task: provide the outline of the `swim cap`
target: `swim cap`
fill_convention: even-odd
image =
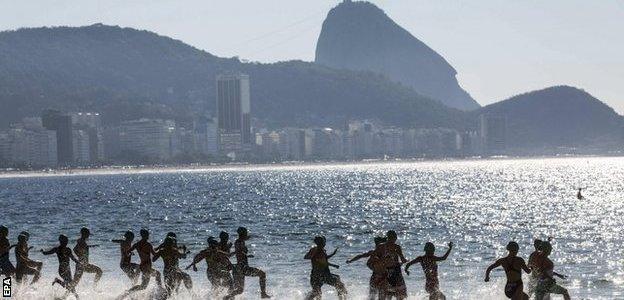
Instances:
[[[540,250],[543,252],[547,252],[552,251],[552,246],[550,242],[545,241],[540,244]]]
[[[229,238],[229,234],[227,232],[223,231],[221,231],[219,235],[219,238],[223,240],[225,240]]]
[[[433,243],[429,242],[427,242],[424,247],[424,251],[427,253],[434,253],[435,251],[435,245]]]
[[[247,228],[243,227],[239,227],[237,230],[238,235],[247,235],[248,231]]]
[[[510,241],[506,247],[507,250],[511,252],[515,252],[519,251],[519,247],[518,243],[514,242],[515,241]]]
[[[535,248],[539,250],[541,246],[541,244],[543,241],[539,239],[535,239],[533,244]]]
[[[62,234],[60,234],[58,239],[61,244],[66,244],[68,243],[68,239],[67,236],[66,236]]]
[[[214,248],[218,246],[218,242],[214,239],[214,237],[210,236],[207,240],[209,247]]]
[[[90,234],[90,230],[88,228],[84,227],[82,227],[80,231],[81,235],[85,235]]]
[[[145,237],[149,236],[149,231],[146,229],[141,229],[140,231],[140,235],[143,237]]]

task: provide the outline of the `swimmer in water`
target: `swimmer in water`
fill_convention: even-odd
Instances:
[[[312,291],[305,299],[320,299],[322,292],[321,288],[325,284],[335,287],[339,299],[346,299],[347,291],[339,276],[331,273],[329,267],[339,268],[339,266],[329,263],[329,259],[335,255],[338,249],[335,249],[333,253],[329,255],[327,254],[325,249],[326,241],[325,237],[321,236],[314,237],[314,242],[316,246],[310,249],[303,259],[311,260],[312,270],[310,277],[310,282],[312,287]]]
[[[509,253],[506,257],[499,259],[493,264],[488,267],[486,271],[485,282],[489,282],[490,278],[490,272],[496,268],[502,266],[506,274],[507,282],[505,286],[505,295],[509,298],[515,300],[528,300],[529,298],[527,294],[523,292],[522,271],[523,270],[527,273],[531,272],[523,259],[517,256],[519,249],[519,245],[514,241],[508,243],[506,248]]]
[[[581,192],[582,192],[582,188],[578,188],[577,197],[578,200],[583,200],[584,198]]]
[[[99,247],[99,245],[88,245],[87,242],[90,236],[90,230],[84,226],[80,231],[80,237],[77,241],[77,243],[73,249],[74,252],[81,264],[76,264],[76,267],[74,277],[75,285],[77,285],[81,279],[83,273],[95,273],[94,286],[96,286],[100,279],[102,275],[102,269],[95,265],[89,262],[89,248]]]
[[[28,234],[26,232],[22,232],[18,237],[18,242],[16,245],[15,253],[16,259],[16,281],[20,282],[28,275],[33,275],[32,279],[31,284],[33,284],[39,280],[41,273],[42,263],[34,261],[29,258]]]
[[[542,252],[537,260],[536,264],[540,274],[536,289],[536,300],[543,300],[545,295],[550,294],[558,294],[563,296],[564,300],[569,300],[570,298],[568,290],[556,283],[555,276],[564,279],[567,277],[554,271],[554,263],[548,258],[552,251],[552,245],[548,242],[542,242],[540,246]]]
[[[225,299],[234,299],[235,296],[244,293],[245,277],[251,276],[252,277],[259,277],[259,283],[261,291],[261,298],[268,298],[272,297],[266,293],[266,273],[259,269],[249,266],[248,262],[248,258],[253,258],[253,255],[248,255],[248,249],[245,243],[249,238],[248,230],[242,226],[237,229],[238,237],[234,244],[237,263],[233,271],[233,291]]]
[[[385,290],[387,283],[387,271],[380,256],[375,255],[379,249],[380,246],[386,241],[385,237],[374,237],[375,249],[358,255],[346,261],[347,264],[349,264],[363,258],[368,258],[366,266],[373,271],[369,281],[369,300],[380,299],[385,299]]]
[[[134,238],[134,233],[131,231],[126,231],[124,235],[124,239],[114,239],[110,242],[116,243],[120,245],[120,255],[121,253],[120,266],[121,270],[129,277],[134,285],[140,273],[139,265],[131,262],[132,258],[132,253],[130,250],[132,247],[132,242]]]
[[[197,271],[196,264],[205,259],[207,266],[207,277],[212,286],[212,292],[215,297],[223,289],[231,290],[233,280],[230,272],[232,271],[233,267],[229,259],[228,253],[222,251],[220,243],[216,241],[213,237],[209,237],[207,241],[208,243],[208,247],[200,252],[194,257],[193,262],[185,269],[193,268],[194,271]]]
[[[67,247],[69,241],[66,235],[60,235],[58,239],[59,241],[59,245],[47,251],[41,250],[41,254],[47,255],[56,254],[59,262],[58,273],[60,275],[60,279],[56,277],[51,285],[58,284],[67,289],[68,293],[73,293],[77,300],[79,297],[75,290],[75,285],[73,281],[71,272],[70,263],[70,259],[76,263],[76,264],[80,264],[80,262],[72,253],[71,249]]]
[[[429,295],[429,300],[442,300],[446,299],[445,295],[440,291],[438,273],[438,267],[437,262],[446,260],[448,257],[453,247],[453,243],[449,241],[447,252],[441,257],[435,256],[435,245],[429,242],[424,245],[425,256],[420,256],[406,264],[405,269],[405,273],[409,276],[409,269],[412,264],[420,263],[426,279],[425,288],[426,291]]]
[[[0,228],[0,273],[6,275],[4,276],[10,277],[14,275],[16,271],[15,267],[13,265],[10,260],[9,256],[9,252],[11,248],[12,248],[8,239],[9,231],[7,227],[2,225]]]

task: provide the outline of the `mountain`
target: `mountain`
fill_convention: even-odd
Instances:
[[[588,93],[580,89],[568,86],[556,86],[519,95],[506,100],[486,106],[479,110],[479,114],[486,113],[506,116],[507,122],[507,143],[510,148],[521,148],[558,147],[563,146],[567,147],[590,148],[612,145],[621,145],[624,129],[624,119],[608,106]]]
[[[146,31],[96,24],[91,26],[20,29],[21,30],[0,32],[0,126],[4,127],[26,116],[39,115],[44,108],[54,108],[66,111],[102,111],[105,124],[115,124],[122,120],[153,117],[187,120],[196,113],[215,110],[215,76],[223,72],[245,72],[251,77],[252,111],[254,117],[268,126],[342,126],[348,118],[373,118],[392,125],[410,127],[415,126],[432,127],[436,126],[461,127],[465,122],[465,115],[372,72],[337,70],[307,62],[293,61],[269,64],[240,62],[237,58],[220,58],[176,40]]]
[[[355,70],[367,70],[384,74],[389,78],[412,88],[419,93],[441,101],[448,106],[464,110],[472,110],[481,107],[470,95],[459,86],[456,77],[457,72],[444,58],[397,24],[380,9],[371,3],[346,0],[330,11],[324,23],[317,44],[315,62],[320,64],[336,68]]]

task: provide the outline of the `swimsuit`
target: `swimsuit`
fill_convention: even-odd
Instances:
[[[519,280],[514,282],[510,282],[508,281],[505,286],[505,295],[509,298],[511,299],[515,295],[518,290],[523,288],[523,283],[521,277],[522,275],[521,270],[513,268],[513,260],[508,266],[508,268],[504,268],[510,272],[515,272],[519,274],[520,278]],[[505,267],[504,264],[503,267]]]

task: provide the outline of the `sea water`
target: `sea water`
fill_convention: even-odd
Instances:
[[[495,270],[489,283],[483,281],[486,267],[497,258],[506,255],[505,246],[512,239],[520,244],[520,255],[526,259],[531,252],[533,239],[553,237],[553,260],[557,271],[570,277],[559,281],[575,299],[624,299],[624,158],[556,158],[537,159],[411,162],[297,166],[241,167],[222,169],[92,173],[55,176],[21,176],[5,175],[0,178],[1,223],[10,228],[10,239],[13,244],[19,231],[30,231],[31,258],[44,262],[43,279],[32,287],[13,287],[13,295],[26,299],[48,299],[64,295],[61,287],[51,286],[58,264],[55,256],[42,256],[38,249],[55,246],[60,232],[70,237],[70,248],[74,245],[82,226],[90,227],[92,234],[89,243],[102,245],[91,250],[91,261],[105,271],[98,289],[92,290],[93,274],[85,274],[77,290],[84,299],[114,299],[132,284],[119,269],[119,247],[109,239],[120,238],[125,230],[133,230],[137,236],[140,228],[149,228],[153,244],[158,244],[170,230],[177,233],[179,243],[188,245],[192,255],[206,247],[206,237],[217,236],[221,230],[229,231],[233,240],[237,226],[246,226],[253,237],[247,244],[252,255],[249,263],[266,271],[268,275],[268,291],[277,299],[302,299],[309,290],[310,262],[303,259],[315,235],[325,235],[328,241],[327,250],[340,249],[332,261],[341,267],[333,272],[340,275],[353,299],[365,299],[370,273],[364,260],[347,265],[344,260],[373,248],[373,237],[391,229],[396,230],[405,255],[409,260],[422,254],[424,243],[431,240],[436,246],[438,255],[443,255],[450,240],[456,245],[447,261],[438,263],[441,288],[449,299],[503,299],[504,272]],[[410,299],[425,299],[423,273],[416,264],[405,278]],[[194,293],[204,300],[209,297],[210,286],[205,275],[205,265],[201,262],[199,272],[189,271],[194,281]],[[257,278],[247,278],[246,292],[240,299],[257,299],[259,294]],[[191,299],[191,295],[182,288],[175,299]],[[335,292],[328,286],[324,290],[326,299],[335,299]],[[583,187],[584,201],[576,198],[577,187]],[[181,261],[182,268],[190,262],[191,258]],[[163,268],[160,260],[154,267]]]

